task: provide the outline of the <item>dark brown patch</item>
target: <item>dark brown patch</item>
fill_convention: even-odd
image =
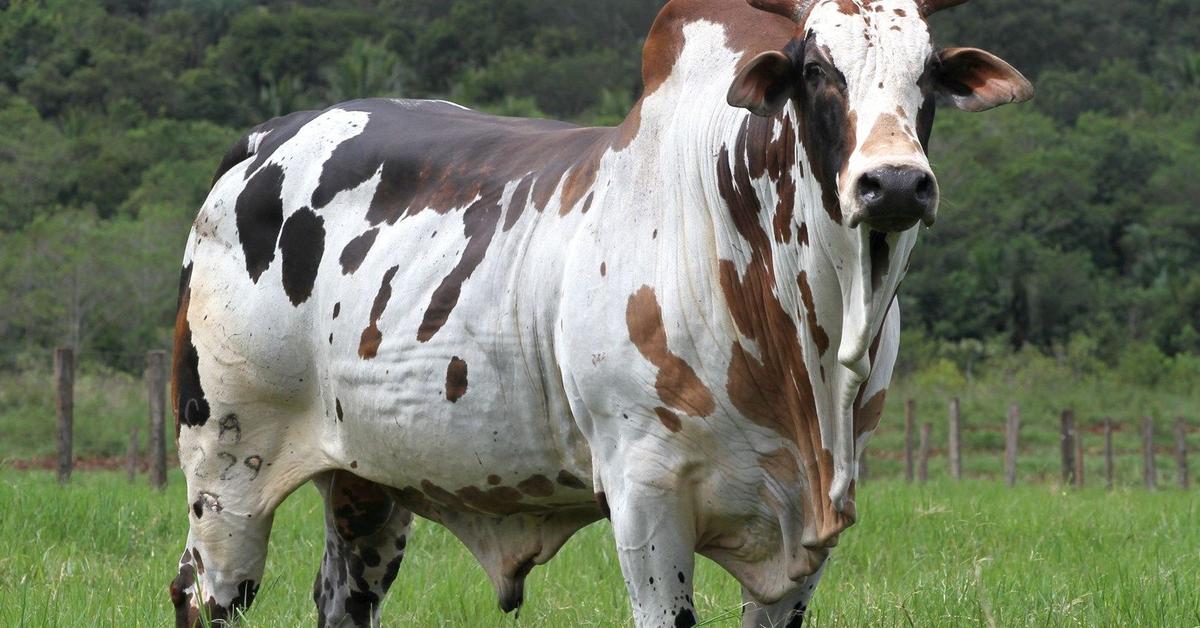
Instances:
[[[821,64],[825,71],[826,79],[816,86],[801,81],[801,94],[797,101],[800,117],[800,134],[813,175],[821,186],[823,206],[830,218],[837,224],[843,224],[837,183],[839,175],[846,166],[851,153],[856,145],[856,114],[848,108],[845,77],[829,60],[829,55],[810,43],[805,46],[805,60]]]
[[[291,215],[283,225],[280,235],[279,244],[282,260],[281,272],[283,288],[294,306],[298,306],[306,301],[311,296],[324,251],[325,241],[324,219],[316,215],[310,208],[302,208]]]
[[[236,224],[248,274],[255,284],[274,259],[276,246],[283,223],[282,189],[284,174],[282,167],[276,164],[269,164],[253,175],[246,183],[235,204]]]
[[[572,489],[583,490],[587,488],[586,484],[578,477],[565,470],[560,470],[557,479],[558,484]]]
[[[839,12],[848,15],[858,15],[861,11],[859,6],[852,0],[837,0]]]
[[[655,407],[654,411],[661,423],[671,432],[679,432],[682,428],[682,422],[678,415],[663,407]]]
[[[182,426],[197,427],[205,425],[210,416],[210,409],[201,384],[198,369],[199,356],[192,340],[192,336],[187,317],[190,304],[190,279],[193,266],[189,264],[181,272],[179,297],[177,305],[176,323],[174,333],[174,350],[173,354],[171,391],[175,416],[176,440],[180,436]]]
[[[883,281],[889,270],[890,247],[887,241],[887,234],[872,230],[869,237],[870,248],[869,253],[871,268],[871,285],[873,291],[877,291],[881,288]]]
[[[664,403],[691,416],[707,416],[715,410],[715,403],[711,392],[697,376],[691,366],[670,351],[659,305],[654,290],[648,286],[643,286],[629,298],[626,313],[626,320],[630,338],[643,356],[659,369],[655,384],[657,393]]]
[[[451,402],[457,402],[460,398],[466,394],[468,387],[468,364],[457,356],[453,356],[447,368],[445,389],[446,399]]]
[[[498,194],[493,193],[478,200],[464,212],[464,235],[468,239],[460,260],[433,292],[417,334],[419,342],[427,342],[444,326],[457,303],[463,285],[482,261],[493,238],[501,212]]]
[[[814,341],[817,346],[819,355],[823,357],[831,344],[827,333],[819,323],[813,293],[807,279],[807,271],[803,271],[798,275],[797,282],[806,312],[806,321]]]
[[[864,404],[856,405],[854,413],[854,433],[857,437],[866,432],[873,431],[877,428],[884,411],[886,394],[886,389],[879,391]]]
[[[543,475],[538,474],[530,477],[518,483],[517,487],[521,492],[534,497],[548,497],[552,495],[554,491],[554,484],[547,478]]]
[[[606,263],[602,262],[600,266],[600,273],[603,278],[604,275],[605,277],[607,272]]]
[[[810,244],[808,228],[806,223],[801,223],[799,231],[798,243],[806,246]]]
[[[488,484],[493,486],[501,484],[502,479],[499,475],[491,474],[487,478]]]
[[[344,248],[339,258],[339,262],[341,266],[343,275],[349,275],[357,271],[375,242],[378,234],[379,228],[373,228],[350,240]]]
[[[531,175],[524,177],[514,190],[506,213],[503,231],[507,232],[512,228],[519,219],[527,205],[534,177]]]
[[[338,421],[344,421],[344,413],[339,399],[335,398],[335,411],[336,417]]]
[[[372,535],[381,530],[391,516],[394,504],[386,489],[380,485],[345,471],[334,471],[330,486],[330,507],[334,517],[335,527],[339,535],[345,540],[350,541]]]
[[[336,302],[333,310],[332,317],[335,321],[339,317],[340,313],[341,306],[340,302]]]
[[[380,288],[375,298],[371,311],[369,324],[362,333],[358,353],[361,359],[372,359],[376,356],[382,340],[382,333],[378,326],[378,322],[386,308],[392,293],[391,282],[398,270],[399,266],[393,266],[383,276]]]
[[[460,512],[474,512],[492,515],[510,515],[525,512],[534,512],[545,509],[538,507],[521,504],[522,492],[514,487],[496,486],[485,490],[472,486],[462,488],[455,492],[451,492],[427,480],[421,482],[421,490],[424,494],[423,498],[406,500],[419,511],[422,509],[421,501],[432,502]]]
[[[807,482],[807,499],[801,500],[805,521],[811,521],[819,537],[828,538],[851,524],[852,518],[836,511],[828,497],[834,474],[831,456],[822,446],[814,392],[795,323],[776,296],[776,281],[771,238],[762,226],[760,202],[754,192],[746,156],[747,135],[743,133],[732,156],[727,146],[721,149],[717,163],[718,190],[728,209],[732,224],[749,245],[751,253],[743,278],[732,260],[720,260],[718,266],[722,292],[733,320],[740,332],[755,343],[761,357],[754,356],[737,341],[732,345],[726,387],[731,403],[748,419],[757,424],[773,429],[796,445]]]

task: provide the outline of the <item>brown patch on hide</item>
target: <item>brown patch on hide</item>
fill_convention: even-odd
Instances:
[[[579,490],[583,490],[587,488],[586,484],[579,478],[566,470],[561,470],[556,479],[559,484],[568,488]]]
[[[797,32],[799,26],[789,18],[753,8],[744,1],[713,2],[709,0],[672,0],[659,13],[647,37],[643,50],[642,72],[645,96],[653,94],[670,76],[684,47],[683,26],[701,20],[719,24],[724,28],[728,47],[743,52],[739,64],[747,62],[759,53],[769,50],[781,50]]]
[[[372,535],[382,529],[391,515],[394,504],[386,489],[380,485],[345,471],[334,471],[330,486],[330,504],[337,532],[345,540],[350,541]]]
[[[378,326],[379,320],[386,308],[392,294],[391,282],[398,271],[399,266],[393,266],[383,276],[379,290],[375,298],[370,315],[370,322],[362,333],[358,353],[361,359],[371,359],[375,358],[382,340],[382,333]]]
[[[538,474],[530,477],[518,483],[517,488],[522,492],[533,497],[550,497],[554,492],[554,484],[547,478],[543,475]]]
[[[715,403],[710,390],[698,377],[690,365],[670,351],[660,307],[654,290],[648,286],[643,286],[627,300],[626,321],[630,339],[646,359],[659,369],[655,384],[659,398],[666,404],[691,416],[707,416],[715,410]]]
[[[815,514],[808,519],[819,537],[835,534],[853,522],[834,509],[828,497],[834,474],[832,461],[822,444],[812,382],[799,340],[799,329],[778,298],[771,240],[758,217],[762,209],[753,187],[746,153],[747,139],[743,133],[732,155],[726,146],[721,149],[717,163],[718,190],[728,209],[733,225],[749,245],[751,256],[741,277],[733,260],[720,260],[718,267],[722,293],[739,332],[754,342],[762,359],[749,352],[740,342],[733,343],[726,387],[730,401],[750,421],[774,430],[795,444],[806,481],[807,491],[805,508]]]
[[[468,387],[468,364],[457,356],[453,356],[449,364],[447,370],[445,388],[446,399],[451,402],[457,402],[462,396],[466,394]]]
[[[875,431],[881,419],[884,410],[887,390],[882,388],[865,403],[861,404],[856,403],[854,410],[854,433],[856,438],[864,433]]]
[[[807,271],[802,271],[797,278],[797,282],[806,312],[806,321],[811,335],[817,347],[819,355],[823,356],[829,348],[830,341],[827,333],[820,324],[817,316],[815,299],[810,285],[807,279]]]
[[[655,407],[654,411],[661,423],[671,432],[679,432],[682,428],[682,422],[678,415],[663,407]]]

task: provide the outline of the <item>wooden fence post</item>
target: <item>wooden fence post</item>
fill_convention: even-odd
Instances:
[[[905,469],[905,480],[911,483],[914,478],[914,452],[915,404],[915,400],[911,399],[906,400],[905,413],[905,428],[904,447]]]
[[[918,453],[919,463],[919,481],[923,484],[927,482],[928,478],[928,462],[930,454],[931,423],[927,422],[922,425],[920,437],[919,454]]]
[[[138,469],[138,455],[140,430],[136,425],[131,431],[130,437],[127,449],[126,466],[127,480],[131,483],[135,481]]]
[[[1062,410],[1061,419],[1061,445],[1062,467],[1062,483],[1064,487],[1074,483],[1075,432],[1074,417],[1072,409]]]
[[[1146,415],[1143,419],[1142,431],[1143,443],[1143,459],[1144,457],[1143,474],[1144,482],[1147,489],[1154,490],[1157,488],[1157,477],[1154,444],[1154,425],[1153,418]]]
[[[64,484],[69,481],[73,468],[73,418],[74,396],[74,376],[75,362],[72,348],[59,348],[55,350],[53,367],[56,390],[57,439],[58,464],[57,473],[59,482]]]
[[[1189,489],[1190,485],[1189,471],[1187,457],[1186,430],[1186,423],[1184,417],[1181,416],[1176,419],[1175,429],[1177,462],[1178,482],[1179,487],[1185,490]]]
[[[960,404],[958,398],[953,398],[949,407],[949,434],[948,441],[949,470],[952,478],[956,480],[960,480],[962,475],[961,458]]]
[[[149,480],[152,487],[162,490],[166,485],[165,424],[165,391],[166,351],[157,350],[147,353],[146,381],[148,390],[149,408],[149,449],[148,453],[150,464]]]
[[[1011,404],[1009,411],[1006,424],[1005,455],[1005,478],[1007,486],[1011,487],[1015,485],[1018,448],[1019,444],[1020,410],[1018,404]]]
[[[1114,463],[1113,440],[1113,423],[1111,417],[1104,418],[1104,427],[1105,447],[1104,445],[1106,487],[1110,490],[1114,488]]]

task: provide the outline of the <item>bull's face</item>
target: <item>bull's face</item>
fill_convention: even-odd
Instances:
[[[783,50],[763,52],[743,67],[730,88],[729,102],[763,116],[775,116],[791,101],[796,107],[802,127],[802,138],[815,177],[821,182],[826,209],[835,221],[853,229],[863,224],[873,230],[890,233],[905,231],[919,224],[932,225],[937,215],[939,189],[926,154],[936,104],[977,111],[1032,98],[1033,87],[1016,69],[990,53],[971,48],[933,49],[926,17],[946,5],[960,4],[963,0],[748,0],[751,5],[787,16],[799,23],[796,37]]]

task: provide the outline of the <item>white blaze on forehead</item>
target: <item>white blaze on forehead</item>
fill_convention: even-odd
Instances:
[[[827,52],[834,64],[846,78],[851,109],[888,100],[895,109],[895,104],[919,105],[919,91],[917,84],[932,50],[929,31],[913,0],[883,0],[852,2],[848,0],[826,0],[814,7],[807,23],[808,29],[814,33],[815,44]],[[847,13],[843,8],[853,4],[858,11]],[[896,103],[895,96],[902,96],[908,102]]]
[[[916,146],[916,118],[924,98],[918,83],[933,49],[927,25],[913,0],[827,0],[815,6],[807,25],[814,34],[815,44],[829,55],[832,62],[845,78],[857,145],[851,157],[850,173],[866,167],[868,162],[925,161],[922,152]],[[873,158],[862,155],[860,151],[871,138],[872,132],[882,121],[889,128],[899,128],[914,141],[885,149],[894,155],[877,155]]]

